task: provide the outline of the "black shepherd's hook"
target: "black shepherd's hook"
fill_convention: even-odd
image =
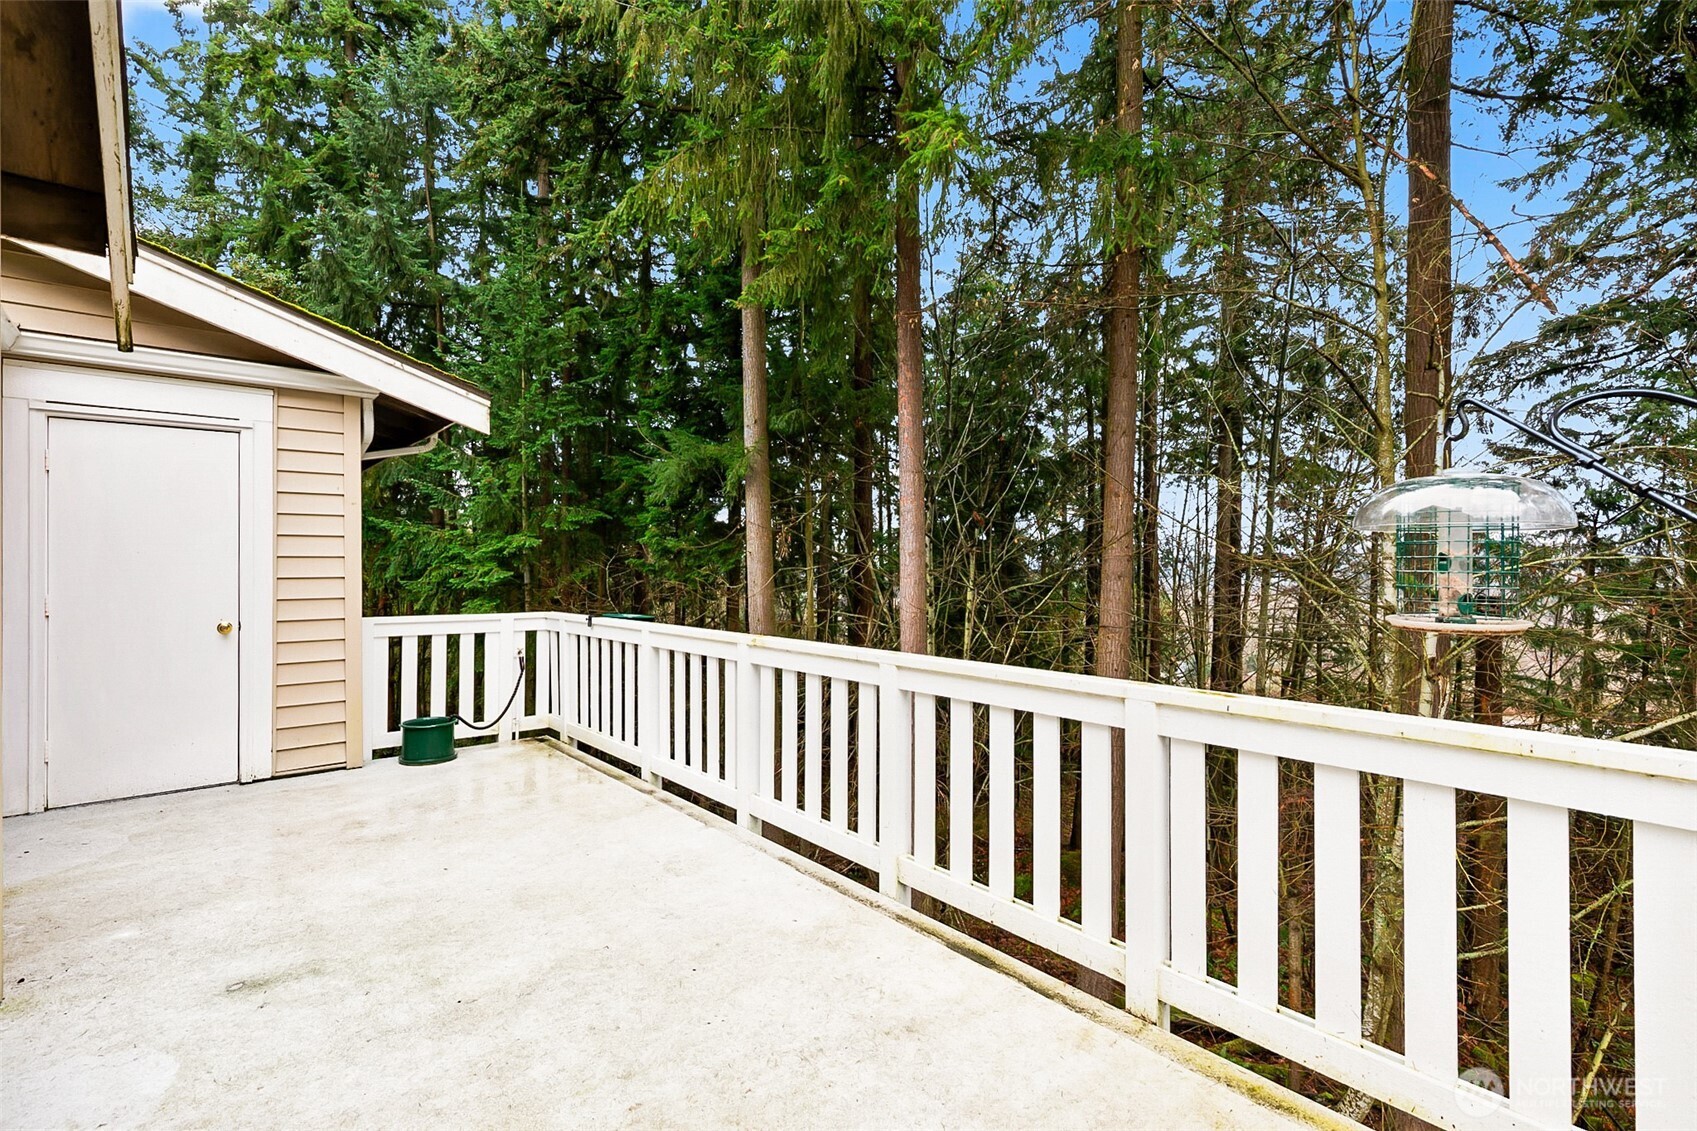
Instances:
[[[1544,431],[1473,398],[1463,398],[1458,402],[1456,415],[1452,418],[1449,439],[1455,441],[1465,438],[1471,427],[1460,410],[1472,409],[1484,412],[1566,455],[1581,467],[1598,473],[1643,499],[1655,503],[1689,521],[1697,522],[1697,512],[1673,494],[1638,482],[1608,467],[1597,453],[1569,437],[1562,429],[1562,420],[1565,415],[1582,406],[1600,400],[1626,398],[1645,400],[1657,400],[1697,409],[1697,397],[1646,387],[1624,387],[1588,392],[1561,403],[1550,411],[1548,429]]]

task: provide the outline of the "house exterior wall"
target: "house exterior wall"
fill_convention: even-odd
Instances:
[[[88,276],[9,243],[0,249],[0,300],[20,329],[109,342],[113,341],[114,327],[111,291]],[[132,321],[135,345],[288,366],[298,366],[299,362],[237,335],[213,327],[151,300],[134,299]]]
[[[277,396],[276,455],[276,640],[274,773],[283,774],[357,765],[362,761],[361,699],[360,412],[359,398],[279,389]]]
[[[275,508],[261,519],[274,528],[275,549],[272,687],[272,772],[279,775],[359,765],[363,757],[361,699],[361,399],[335,392],[275,389]],[[86,276],[10,244],[0,250],[0,301],[18,328],[111,344],[113,330],[110,293]],[[138,298],[133,316],[136,345],[199,355],[300,368],[294,359],[155,303]]]

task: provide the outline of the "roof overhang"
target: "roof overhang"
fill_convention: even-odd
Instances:
[[[389,401],[398,415],[412,417],[419,435],[456,423],[487,434],[489,427],[489,396],[469,383],[216,271],[146,243],[137,249],[132,292],[284,354],[309,366],[335,374],[376,393],[380,410]],[[105,258],[50,245],[19,240],[33,252],[85,274],[105,279],[110,265]]]
[[[105,276],[113,301],[115,338],[122,350],[130,344],[129,283],[135,259],[127,136],[127,97],[119,0],[66,3],[53,0],[6,0],[0,6],[0,224],[3,234],[109,257],[110,266]]]

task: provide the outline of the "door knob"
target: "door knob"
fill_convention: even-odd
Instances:
[[[220,635],[227,635],[231,633],[234,627],[231,621],[222,621],[217,624],[216,629]]]

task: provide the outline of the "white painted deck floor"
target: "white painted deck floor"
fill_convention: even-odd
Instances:
[[[1193,1068],[1206,1054],[1171,1055],[1172,1038],[1105,1024],[792,867],[744,834],[703,820],[542,744],[466,750],[454,764],[409,769],[385,760],[365,770],[91,806],[8,820],[5,829],[6,1000],[0,1008],[0,1125],[11,1128],[123,1126],[328,1127],[1294,1127],[1318,1113],[1300,1101],[1230,1085],[1234,1070]]]

